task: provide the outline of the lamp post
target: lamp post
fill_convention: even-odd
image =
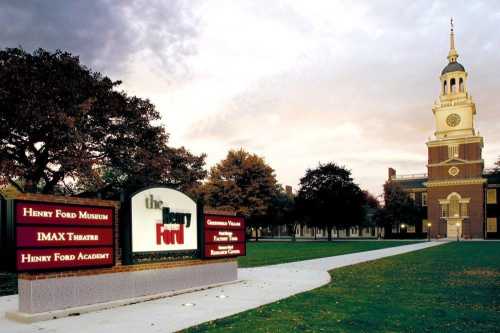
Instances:
[[[456,223],[457,231],[457,242],[459,242],[459,233],[460,223],[458,222]]]
[[[430,241],[431,224],[432,223],[427,223],[428,231],[427,229],[428,237],[428,241]]]
[[[405,226],[405,224],[401,224],[400,227],[401,230],[400,235],[402,239],[403,237],[403,233]]]

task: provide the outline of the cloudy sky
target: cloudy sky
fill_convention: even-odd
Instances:
[[[499,91],[500,87],[500,2],[496,1],[294,1],[244,0],[180,1],[30,1],[2,0],[0,4],[0,47],[21,46],[30,51],[38,47],[67,50],[81,57],[82,62],[116,80],[122,80],[124,91],[151,100],[161,113],[173,146],[185,146],[196,153],[207,153],[209,166],[222,159],[230,148],[242,148],[261,155],[275,169],[279,182],[296,187],[305,170],[321,162],[334,161],[351,169],[356,181],[363,187],[379,195],[390,165],[402,173],[425,173],[426,141],[433,133],[434,125],[431,107],[439,92],[439,73],[445,65],[449,46],[449,19],[454,17],[459,59],[469,73],[468,87],[477,105],[477,128],[485,138],[484,157],[488,168],[500,155]]]

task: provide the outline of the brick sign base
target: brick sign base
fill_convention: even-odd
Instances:
[[[155,298],[169,296],[181,290],[201,288],[237,280],[237,264],[235,260],[222,259],[213,261],[194,260],[174,263],[166,263],[144,264],[103,269],[97,274],[90,274],[78,275],[73,272],[67,272],[68,277],[48,277],[44,279],[30,279],[28,274],[19,278],[19,311],[7,313],[7,317],[18,321],[33,322],[67,316],[76,313],[88,312],[116,306],[130,304]]]

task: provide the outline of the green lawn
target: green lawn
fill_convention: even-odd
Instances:
[[[424,250],[334,270],[331,272],[332,282],[326,286],[268,305],[233,316],[204,324],[188,330],[188,332],[369,332],[500,332],[500,242],[461,242],[448,244]]]
[[[357,252],[373,250],[396,246],[411,244],[415,242],[403,241],[337,241],[329,242],[325,241],[309,242],[251,242],[247,243],[247,256],[238,258],[239,267],[251,267],[276,264],[339,255]]]
[[[247,256],[238,258],[239,267],[247,267],[267,265],[330,256],[362,251],[378,249],[388,247],[410,244],[413,242],[387,241],[344,241],[340,242],[269,242],[247,243]],[[0,271],[0,296],[15,294],[17,293],[17,278],[15,274]]]

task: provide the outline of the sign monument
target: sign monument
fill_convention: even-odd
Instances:
[[[156,187],[143,190],[135,194],[131,198],[131,220],[132,242],[132,253],[162,252],[179,251],[196,251],[198,247],[198,236],[197,207],[196,202],[191,199],[187,195],[173,189],[161,187]]]

